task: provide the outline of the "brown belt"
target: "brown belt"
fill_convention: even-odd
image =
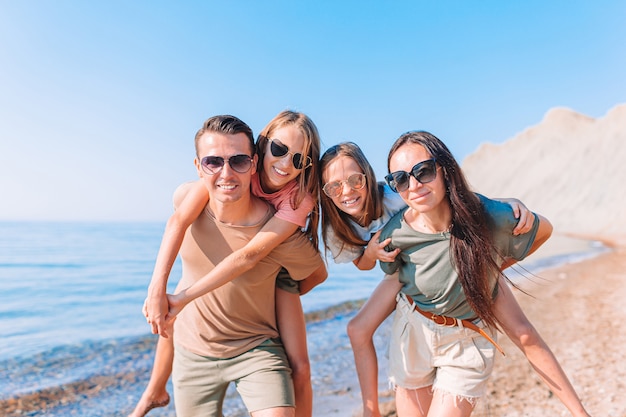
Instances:
[[[460,320],[456,318],[438,315],[421,310],[414,302],[411,296],[404,294],[409,303],[414,306],[414,310],[418,312],[428,319],[441,326],[454,327],[459,325],[459,321],[465,327],[475,331],[492,343],[499,352],[504,356],[505,354],[502,348],[482,329],[477,326],[469,320],[464,319]]]

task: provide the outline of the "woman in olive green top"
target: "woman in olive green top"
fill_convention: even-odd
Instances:
[[[402,291],[398,294],[389,354],[390,378],[396,389],[396,404],[399,416],[469,416],[477,401],[484,393],[496,353],[496,330],[499,326],[519,347],[550,389],[555,393],[574,416],[588,416],[570,383],[551,351],[515,303],[501,270],[531,253],[549,238],[553,228],[546,219],[537,214],[530,232],[514,236],[512,232],[517,222],[509,206],[473,193],[470,189],[459,166],[448,149],[438,138],[426,132],[410,132],[401,136],[391,148],[388,159],[389,174],[385,178],[390,187],[399,194],[408,206],[389,221],[380,235],[380,240],[391,239],[388,250],[401,250],[393,262],[380,262],[387,279],[399,280]]]

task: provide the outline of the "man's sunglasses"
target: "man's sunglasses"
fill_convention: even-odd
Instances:
[[[304,168],[305,169],[312,165],[312,161],[309,156],[303,157],[302,153],[293,153],[289,151],[289,147],[285,145],[277,139],[267,139],[270,143],[270,148],[271,154],[275,157],[282,157],[288,154],[292,156],[292,161],[295,168],[299,170]]]
[[[238,154],[226,159],[219,156],[206,156],[201,159],[201,166],[205,173],[212,175],[219,173],[222,169],[225,163],[228,163],[233,170],[239,173],[245,173],[249,171],[252,165],[253,158],[245,154]]]
[[[322,188],[324,192],[328,197],[333,198],[337,197],[342,194],[343,188],[343,184],[345,183],[353,189],[356,190],[362,189],[366,184],[366,175],[362,173],[356,173],[351,175],[347,179],[340,181],[336,181],[330,182],[325,184]]]
[[[431,182],[436,179],[437,173],[436,159],[432,159],[423,161],[413,166],[410,172],[402,171],[395,171],[385,176],[385,180],[392,190],[396,192],[404,192],[409,188],[410,176],[413,176],[419,183],[424,184]]]

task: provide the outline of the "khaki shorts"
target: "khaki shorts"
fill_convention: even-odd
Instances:
[[[282,344],[275,339],[268,339],[260,345],[234,358],[222,359],[200,356],[176,345],[172,378],[174,387],[174,399],[177,417],[202,416],[222,416],[223,401],[228,385],[232,382],[236,383],[236,388],[249,412],[278,407],[294,407],[295,403],[293,386],[289,364]]]
[[[433,389],[464,398],[477,398],[484,395],[488,379],[493,369],[495,348],[489,341],[473,330],[458,326],[448,327],[438,325],[414,310],[412,306],[401,292],[397,298],[397,305],[393,323],[389,352],[389,376],[392,384],[407,389],[417,389],[427,387],[432,385]],[[481,321],[474,323],[485,330],[495,340],[495,333],[486,328]]]
[[[288,272],[285,268],[281,268],[277,276],[276,281],[276,287],[285,291],[295,294],[300,294],[299,281],[296,281],[291,278]]]

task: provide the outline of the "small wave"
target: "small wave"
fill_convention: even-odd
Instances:
[[[145,375],[151,369],[154,350],[157,336],[148,334],[140,337],[131,337],[102,341],[88,341],[79,344],[60,346],[48,351],[27,357],[17,357],[0,362],[0,380],[7,381],[0,390],[0,414],[14,412],[18,405],[23,412],[38,409],[45,403],[50,407],[75,401],[78,396],[91,396],[94,392],[109,388],[119,389],[120,385],[134,383],[138,374]],[[339,319],[360,309],[366,299],[343,302],[330,307],[305,313],[305,319],[308,324],[312,324]]]
[[[52,269],[78,269],[88,267],[84,264],[74,263],[35,263],[31,262],[21,263],[10,263],[0,263],[0,268],[11,268],[20,269],[29,268]]]

